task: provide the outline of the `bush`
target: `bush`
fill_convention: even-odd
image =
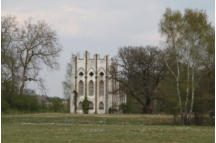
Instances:
[[[115,108],[110,107],[108,111],[110,113],[108,114],[116,113],[118,110]]]
[[[82,107],[83,105],[82,109],[83,107],[83,112],[84,114],[88,114],[89,106],[89,102],[87,98],[86,96],[84,100],[83,101]]]
[[[2,112],[6,112],[10,107],[10,106],[6,100],[2,98],[1,105]]]
[[[24,95],[23,96],[13,95],[2,95],[2,102],[1,100],[2,106],[2,112],[6,113],[6,112],[10,110],[11,111],[19,111],[32,112],[39,111],[39,104],[36,98],[37,97]]]
[[[124,113],[129,113],[129,106],[126,104],[122,103],[119,108],[120,108],[120,110]]]
[[[63,111],[63,107],[64,107],[62,102],[60,98],[53,98],[52,101],[52,108],[54,112],[56,112]]]
[[[42,101],[40,104],[40,111],[43,112],[47,112],[49,108],[48,107],[48,106],[45,101]]]
[[[65,110],[64,109],[64,106],[60,98],[53,98],[51,105],[49,102],[45,101],[40,104],[38,101],[37,96],[27,95],[25,95],[19,96],[17,87],[12,85],[11,81],[6,82],[5,80],[3,83],[2,81],[1,98],[1,104],[2,112],[5,113],[20,113],[45,112],[52,111],[56,112]]]

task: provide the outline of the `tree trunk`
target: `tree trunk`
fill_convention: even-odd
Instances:
[[[143,114],[147,114],[148,112],[148,107],[145,105],[144,104],[142,111]]]
[[[189,120],[190,120],[192,119],[192,115],[194,102],[194,95],[195,91],[194,84],[194,66],[192,69],[192,80],[191,84],[192,88],[192,93],[191,91],[192,94],[191,103],[189,116]]]
[[[23,94],[23,93],[24,88],[25,84],[26,79],[25,81],[26,69],[28,67],[24,66],[24,68],[22,76],[22,82],[20,87],[20,91],[19,95],[22,96]]]
[[[180,73],[179,65],[176,57],[177,65],[177,72],[176,81],[176,85],[177,93],[179,101],[179,107],[181,118],[182,123],[184,126],[184,117],[182,107],[182,103],[180,89],[179,81]]]
[[[177,76],[168,64],[166,60],[165,59],[165,63],[169,70],[172,74],[176,80],[176,87],[179,104],[179,107],[181,119],[183,126],[184,124],[184,117],[182,107],[182,102],[180,90],[179,80],[180,76],[180,70],[177,56],[176,58],[177,70]]]
[[[188,118],[189,115],[188,114],[188,105],[187,107],[188,103],[189,93],[190,82],[189,84],[190,76],[190,66],[189,61],[188,59],[187,68],[187,83],[186,94],[186,98],[184,110],[184,116],[186,124],[187,124],[189,116]]]
[[[12,94],[14,94],[15,84],[15,76],[14,71],[15,73],[14,68],[14,62],[12,61],[11,69],[12,81],[12,89],[11,87]]]

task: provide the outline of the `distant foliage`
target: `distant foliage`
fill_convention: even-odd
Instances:
[[[63,104],[60,98],[53,98],[52,101],[52,110],[55,112],[59,112],[63,110]]]
[[[26,95],[18,96],[18,95],[15,89],[11,91],[10,86],[11,88],[11,84],[9,83],[4,82],[2,85],[2,102],[1,100],[2,106],[2,112],[5,113],[6,113],[12,110],[21,111],[30,112],[34,112],[39,111],[40,107],[38,102],[36,98],[37,97]]]
[[[2,85],[1,105],[2,113],[23,113],[42,112],[70,112],[64,106],[61,99],[59,98],[54,97],[49,97],[49,100],[40,102],[38,101],[37,96],[28,95],[24,95],[20,96],[19,95],[17,91],[18,88],[14,85],[13,85],[11,81],[5,81],[1,83],[3,84]]]

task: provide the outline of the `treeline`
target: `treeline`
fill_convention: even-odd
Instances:
[[[48,112],[69,112],[69,107],[68,102],[64,100],[57,97],[49,97],[45,96],[33,95],[29,93],[25,93],[21,96],[17,95],[18,92],[14,90],[15,91],[11,91],[12,87],[11,88],[11,83],[5,83],[6,81],[2,84],[1,109],[2,113],[29,113]]]

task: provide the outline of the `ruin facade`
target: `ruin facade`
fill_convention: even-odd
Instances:
[[[111,66],[117,69],[117,67],[109,56],[107,55],[102,58],[101,58],[99,54],[95,54],[93,58],[90,58],[89,52],[85,51],[83,59],[82,57],[81,59],[79,55],[74,55],[72,56],[73,60],[72,65],[72,93],[70,97],[70,112],[73,113],[83,113],[82,106],[82,102],[86,96],[89,102],[89,113],[92,114],[101,114],[108,113],[109,108],[113,108],[118,109],[120,104],[125,103],[126,103],[126,95],[120,95],[119,92],[119,84],[116,80],[112,79],[109,71]]]

